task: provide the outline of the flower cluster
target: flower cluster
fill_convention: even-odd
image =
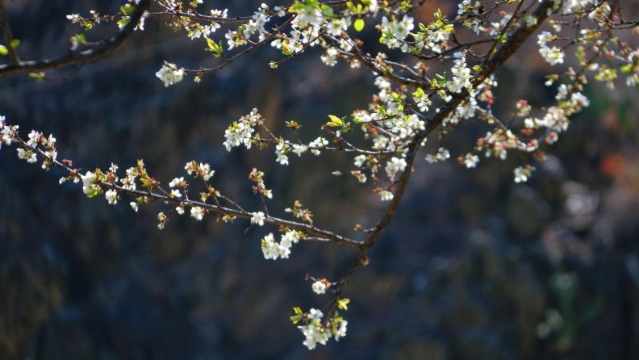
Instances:
[[[624,77],[627,86],[635,86],[639,79],[639,52],[613,34],[618,29],[637,28],[637,24],[622,19],[617,8],[613,11],[609,1],[577,0],[532,2],[526,7],[469,0],[460,1],[455,15],[449,17],[438,10],[423,24],[411,10],[422,1],[376,1],[322,2],[318,0],[294,0],[287,6],[262,5],[246,16],[229,17],[227,10],[199,11],[202,0],[181,1],[165,0],[155,4],[165,11],[144,14],[135,29],[144,30],[144,19],[164,15],[163,22],[175,30],[185,31],[188,38],[205,40],[208,50],[219,63],[212,68],[186,69],[167,61],[155,75],[166,87],[181,82],[187,74],[195,74],[196,81],[260,46],[270,46],[279,50],[285,59],[269,62],[273,69],[288,59],[318,47],[320,60],[327,66],[334,66],[340,61],[370,71],[377,89],[368,107],[354,110],[349,118],[329,115],[329,122],[320,127],[325,133],[309,142],[303,141],[297,132],[300,125],[292,121],[286,125],[296,133],[293,141],[270,131],[256,109],[234,122],[225,130],[223,143],[227,151],[237,147],[274,147],[276,164],[289,165],[291,153],[299,157],[307,153],[318,155],[330,151],[347,153],[354,158],[350,173],[360,183],[369,183],[381,201],[399,201],[411,172],[416,154],[422,154],[437,128],[439,145],[424,158],[429,163],[445,161],[451,157],[451,150],[444,147],[444,138],[471,119],[476,119],[485,134],[456,157],[459,164],[468,168],[478,167],[481,155],[505,160],[510,152],[520,153],[523,165],[514,169],[514,182],[528,182],[534,169],[527,161],[541,157],[540,145],[554,143],[569,126],[571,117],[590,105],[583,88],[589,76],[612,88],[617,79]],[[157,213],[158,228],[162,229],[174,214],[183,215],[188,212],[193,219],[201,222],[208,213],[218,214],[217,221],[230,222],[239,217],[255,226],[279,226],[281,240],[271,233],[261,238],[261,248],[265,259],[289,258],[293,244],[307,238],[307,231],[322,240],[343,238],[314,227],[312,211],[298,201],[284,211],[294,218],[283,221],[271,215],[265,205],[262,211],[249,212],[214,188],[211,182],[215,172],[208,164],[189,160],[184,169],[189,176],[203,180],[199,201],[189,199],[189,182],[183,177],[175,177],[165,189],[160,182],[149,176],[141,160],[120,179],[115,163],[103,171],[98,168],[82,174],[69,163],[57,161],[56,139],[33,130],[24,141],[17,136],[18,127],[6,125],[4,117],[0,117],[0,146],[17,143],[18,158],[34,163],[41,159],[43,168],[62,166],[69,173],[59,181],[82,182],[82,190],[88,197],[101,196],[114,206],[126,195],[136,197],[129,205],[137,212],[138,206],[158,199],[171,209]],[[494,91],[498,85],[492,73],[530,36],[537,33],[538,52],[547,63],[559,69],[563,63],[582,67],[549,76],[547,86],[558,84],[555,103],[534,107],[525,100],[518,101],[511,114],[512,120],[502,121],[493,113]],[[297,307],[292,319],[304,335],[304,345],[310,349],[345,335],[347,324],[332,307],[326,315],[316,308],[304,313]],[[104,22],[116,22],[121,29],[127,25],[139,0],[130,0],[113,16],[101,15],[94,11],[86,18],[76,14],[67,15],[68,19],[88,30]],[[266,187],[263,172],[253,169],[249,175],[253,193],[264,201],[274,196]],[[355,37],[366,28],[377,29],[380,48],[364,43],[368,36]],[[333,284],[325,279],[314,280],[311,290],[324,295]],[[72,51],[88,45],[82,33],[71,37]],[[346,299],[339,299],[341,288],[330,292],[334,297],[330,303],[345,311]],[[565,26],[575,30],[573,38],[565,39]],[[370,234],[379,234],[384,228],[377,228]],[[340,177],[343,171],[332,171]]]
[[[184,27],[187,32],[187,35],[191,40],[200,38],[201,37],[207,37],[214,33],[217,30],[221,28],[220,24],[216,22],[210,22],[209,24],[203,25],[197,22],[185,21]],[[220,10],[214,9],[210,11],[210,16],[217,18],[228,18],[228,9]]]
[[[264,181],[264,172],[260,171],[255,168],[253,168],[249,175],[249,178],[254,184],[252,188],[253,193],[271,199],[273,195],[271,190],[266,188]]]
[[[251,140],[256,126],[262,123],[262,118],[257,109],[253,109],[248,115],[242,116],[239,120],[234,122],[226,129],[224,145],[229,152],[234,147],[239,146],[243,144],[247,149],[251,149]]]
[[[297,326],[305,337],[303,344],[310,350],[313,350],[318,344],[325,345],[332,336],[337,341],[346,335],[348,322],[336,313],[333,317],[328,320],[326,326],[322,321],[324,314],[321,310],[312,308],[308,313],[304,313],[300,308],[294,308],[295,313],[291,318],[292,322],[296,324],[303,321],[304,325]]]
[[[544,31],[538,35],[539,52],[542,56],[550,65],[555,65],[564,63],[564,53],[562,49],[556,46],[550,47],[546,44],[556,39],[556,35],[554,35],[547,31]]]
[[[240,26],[237,30],[230,30],[224,35],[227,40],[228,48],[230,50],[236,47],[239,47],[247,44],[253,35],[258,34],[259,39],[257,40],[261,41],[265,39],[267,35],[265,28],[266,23],[270,21],[270,13],[269,8],[266,4],[262,3],[249,22]]]
[[[405,45],[404,39],[407,37],[414,28],[414,22],[413,18],[405,14],[400,21],[394,17],[390,21],[387,17],[383,17],[380,27],[381,34],[380,42],[391,49],[398,48]]]
[[[282,237],[279,243],[275,241],[274,235],[270,233],[261,240],[261,246],[265,260],[275,260],[279,258],[286,259],[288,258],[291,252],[292,243],[298,243],[302,235],[300,232],[293,230],[287,230]]]

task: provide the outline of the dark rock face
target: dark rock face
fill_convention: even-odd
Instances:
[[[323,244],[297,244],[289,261],[269,262],[263,260],[258,240],[266,231],[239,224],[223,227],[211,217],[200,223],[175,217],[161,232],[154,219],[162,204],[132,213],[124,199],[115,207],[100,199],[86,199],[77,185],[58,185],[59,171],[44,172],[15,158],[14,149],[0,149],[0,359],[138,359],[142,360],[227,359],[639,359],[639,222],[639,179],[637,149],[636,104],[614,107],[631,101],[593,90],[593,105],[576,119],[572,129],[552,151],[558,156],[541,165],[530,184],[512,184],[513,158],[507,162],[487,161],[477,170],[467,171],[453,164],[418,164],[406,198],[393,224],[371,253],[371,265],[357,273],[350,285],[349,335],[344,339],[310,353],[301,345],[302,335],[288,321],[293,306],[321,307],[326,300],[313,295],[303,277],[307,273],[329,278],[339,276],[347,267],[354,253]],[[338,231],[350,231],[354,223],[373,223],[378,217],[369,190],[327,174],[353,161],[339,156],[292,160],[289,167],[274,166],[272,151],[227,153],[221,145],[226,125],[257,106],[275,131],[283,131],[281,121],[295,119],[303,125],[302,135],[311,138],[328,113],[344,114],[367,105],[371,80],[367,74],[342,67],[328,69],[310,56],[290,62],[288,69],[268,70],[268,62],[278,55],[273,50],[261,51],[197,85],[184,83],[166,89],[154,76],[164,60],[195,66],[210,60],[201,43],[172,39],[171,33],[149,20],[149,33],[135,35],[120,51],[121,55],[84,67],[64,81],[37,82],[21,77],[2,79],[0,113],[27,132],[33,128],[57,135],[61,158],[69,158],[85,170],[115,162],[123,169],[142,157],[156,177],[166,182],[181,174],[186,160],[208,161],[216,171],[215,182],[225,193],[250,207],[259,207],[246,179],[252,166],[264,171],[277,199],[268,208],[283,209],[296,199],[313,206],[317,224],[328,224]],[[104,6],[103,2],[85,1],[77,9],[63,1],[11,3],[16,35],[23,40],[23,57],[54,56],[65,47],[71,28],[64,22],[66,14]],[[473,124],[448,140],[452,149],[465,150],[476,129]],[[495,98],[541,96],[541,90],[513,86]],[[500,76],[513,77],[507,68]]]

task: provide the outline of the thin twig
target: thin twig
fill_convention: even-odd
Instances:
[[[123,194],[174,204],[180,206],[201,207],[207,210],[218,214],[227,215],[231,215],[238,218],[249,219],[253,216],[252,212],[244,211],[237,205],[238,209],[231,208],[218,204],[212,204],[196,200],[173,198],[166,194],[155,192],[152,189],[142,190],[126,188],[111,182],[103,181],[96,184],[103,189],[111,189],[116,190],[119,194]],[[300,231],[312,235],[308,240],[318,240],[331,242],[351,248],[362,249],[362,242],[335,233],[331,231],[322,229],[310,224],[283,219],[269,215],[264,220],[265,223]],[[12,139],[18,146],[26,150],[35,151],[52,165],[63,170],[73,178],[79,177],[79,169],[70,166],[52,157],[39,147],[32,147],[19,136],[17,132],[14,132]]]

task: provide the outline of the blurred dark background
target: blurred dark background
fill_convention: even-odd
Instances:
[[[406,198],[392,225],[371,253],[371,265],[356,273],[345,295],[353,300],[348,313],[348,337],[311,352],[302,346],[303,335],[288,321],[292,306],[321,307],[327,299],[313,295],[304,274],[330,278],[341,276],[356,253],[335,246],[310,243],[295,246],[290,261],[264,261],[258,239],[274,229],[247,229],[245,222],[223,227],[210,216],[202,222],[174,217],[163,231],[157,230],[155,217],[161,206],[144,207],[135,215],[124,200],[110,207],[103,198],[87,199],[77,184],[58,185],[59,170],[45,173],[38,167],[18,160],[12,147],[0,150],[0,359],[138,359],[142,360],[213,359],[639,359],[639,224],[638,93],[636,89],[610,90],[595,84],[587,89],[592,104],[573,123],[528,184],[514,184],[511,171],[519,160],[485,161],[471,172],[452,162],[435,166],[419,161]],[[285,131],[282,121],[294,119],[303,125],[302,135],[309,142],[327,114],[348,115],[353,109],[366,107],[373,89],[371,76],[363,71],[323,66],[314,52],[286,63],[279,70],[268,69],[268,62],[279,57],[274,49],[259,51],[195,85],[188,79],[168,89],[154,76],[164,60],[194,67],[213,63],[203,41],[189,41],[149,19],[145,31],[129,39],[112,57],[84,67],[53,73],[58,80],[38,82],[23,75],[0,79],[0,113],[26,133],[34,128],[58,138],[60,156],[87,170],[115,162],[123,169],[143,158],[152,174],[165,182],[181,174],[186,160],[208,161],[216,170],[214,185],[249,208],[259,209],[247,178],[252,166],[263,170],[276,197],[269,206],[277,212],[298,199],[315,210],[316,224],[350,234],[353,224],[373,225],[382,210],[376,196],[353,180],[327,175],[353,162],[340,156],[291,158],[290,167],[275,166],[273,151],[226,151],[221,144],[226,125],[257,106],[274,132]],[[67,50],[68,38],[78,30],[65,20],[66,14],[115,11],[119,5],[96,1],[23,1],[7,2],[14,36],[23,41],[18,53],[25,59],[60,56]],[[531,41],[521,57],[512,59],[500,73],[496,102],[506,108],[523,97],[540,106],[548,103],[555,94],[543,86],[545,66]],[[481,124],[470,124],[445,140],[450,149],[467,152]],[[231,16],[252,11],[257,2],[219,2],[217,8],[229,7]],[[442,3],[445,11],[455,10],[456,4]],[[109,35],[110,29],[89,36]]]

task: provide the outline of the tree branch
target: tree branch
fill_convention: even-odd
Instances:
[[[508,40],[495,54],[492,58],[484,64],[482,72],[475,77],[472,83],[473,88],[484,82],[490,76],[508,59],[509,59],[549,16],[549,12],[552,8],[554,2],[550,1],[544,1],[532,15],[538,19],[537,23],[529,27],[521,27],[512,34]],[[452,100],[443,106],[440,111],[430,116],[426,129],[416,136],[415,142],[420,142],[427,136],[439,127],[444,120],[470,95],[468,89],[463,89],[461,93],[454,95]]]
[[[408,154],[406,158],[407,165],[405,170],[397,182],[394,197],[376,226],[370,231],[368,236],[360,247],[361,252],[349,267],[339,283],[335,290],[334,300],[341,298],[343,292],[350,279],[357,269],[368,264],[368,252],[391,222],[401,202],[406,190],[418,149],[423,139],[439,127],[444,120],[471,94],[465,88],[461,93],[456,95],[436,113],[431,116],[425,130],[417,134],[407,148]],[[548,17],[553,1],[544,1],[537,9],[533,15],[537,17],[538,21],[536,25],[530,27],[518,29],[485,65],[483,71],[473,79],[473,87],[478,86],[516,52],[520,47]],[[331,311],[336,311],[336,303],[331,306]]]
[[[73,65],[80,65],[98,60],[112,51],[125,41],[133,32],[145,11],[150,7],[151,0],[141,0],[139,4],[131,15],[129,23],[119,32],[115,35],[99,43],[94,47],[77,53],[73,53],[66,56],[54,59],[48,59],[37,61],[18,61],[11,64],[0,65],[0,77],[16,74],[42,71],[53,70]],[[5,24],[3,21],[3,30]]]
[[[253,216],[252,212],[246,211],[239,207],[236,209],[218,204],[213,204],[201,201],[189,199],[174,198],[151,189],[141,190],[128,188],[124,186],[118,185],[113,182],[103,181],[97,183],[103,190],[114,189],[120,194],[124,194],[135,197],[143,197],[149,199],[182,206],[196,207],[201,207],[213,213],[224,215],[231,215],[238,218],[249,219]],[[264,218],[265,223],[297,230],[314,236],[302,238],[308,240],[331,242],[344,246],[359,249],[362,247],[362,242],[338,234],[332,231],[323,229],[310,224],[301,222],[288,220],[269,215]],[[57,160],[39,147],[32,147],[25,140],[21,138],[16,129],[12,134],[12,142],[19,147],[28,151],[34,151],[45,159],[52,165],[61,169],[67,173],[70,177],[79,179],[79,169],[74,168],[62,161]],[[155,187],[161,191],[163,191],[160,187]]]

